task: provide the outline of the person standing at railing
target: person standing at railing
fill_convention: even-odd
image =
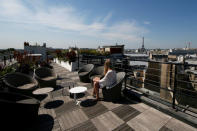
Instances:
[[[110,89],[112,86],[112,85],[116,83],[116,73],[113,69],[112,71],[112,65],[110,61],[110,59],[108,59],[105,61],[104,68],[104,75],[105,75],[101,80],[99,77],[95,77],[93,80],[94,84],[93,95],[94,97],[96,93],[96,100],[99,100],[99,88],[103,88],[106,87],[106,89]]]

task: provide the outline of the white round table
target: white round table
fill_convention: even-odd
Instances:
[[[76,96],[77,93],[82,93],[86,91],[87,91],[87,87],[79,86],[77,87],[71,88],[69,91],[69,92],[74,94],[74,99],[76,103],[77,106],[80,102],[81,101],[77,101]]]
[[[32,93],[35,95],[47,94],[48,93],[54,90],[54,88],[50,87],[45,87],[43,88],[39,88],[33,91]]]

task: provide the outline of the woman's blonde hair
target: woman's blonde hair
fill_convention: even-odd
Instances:
[[[111,59],[107,59],[104,64],[104,76],[107,72],[109,68],[110,70],[112,67],[110,60]]]

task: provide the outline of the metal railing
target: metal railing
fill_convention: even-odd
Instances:
[[[139,80],[133,76],[135,68],[134,68],[128,64],[130,60],[131,59],[123,58],[119,64],[114,63],[114,66],[115,70],[120,71],[124,71],[126,74],[126,76],[124,84],[125,88],[131,88],[145,94],[145,96],[150,96],[150,98],[153,98],[159,101],[164,101],[164,103],[168,103],[173,109],[185,111],[189,111],[193,113],[197,114],[197,86],[195,90],[194,86],[191,90],[192,85],[197,85],[197,82],[197,81],[193,80],[183,80],[179,79],[178,75],[182,75],[182,73],[178,72],[177,67],[180,66],[184,66],[184,68],[190,67],[192,66],[197,67],[197,65],[186,64],[180,63],[160,62],[151,61],[145,60],[142,61],[145,62],[151,62],[161,64],[170,64],[175,68],[165,72],[169,74],[168,80],[169,78],[169,80],[168,84],[164,84],[166,85],[166,87],[162,87],[161,85],[161,81],[156,81],[153,79],[144,78],[146,79],[144,81],[140,80]],[[104,65],[104,59],[108,58],[110,57],[95,57],[97,56],[85,57],[83,55],[83,59],[87,59],[83,62],[87,63],[91,63],[96,64],[94,63],[95,59],[100,60],[100,65]],[[147,68],[146,70],[152,69],[150,70],[152,71],[159,72],[160,75],[156,75],[153,73],[146,73],[145,75],[149,76],[149,78],[153,77],[158,79],[160,80],[162,76],[161,75],[161,68]],[[166,98],[161,98],[162,92],[169,96],[171,100],[169,100]],[[187,85],[185,86],[190,86],[190,88],[184,87],[182,84],[180,88],[180,82],[184,83]],[[145,86],[148,86],[155,89],[159,91],[160,92],[155,92],[155,91],[148,88]],[[142,85],[145,87],[140,87],[136,85]],[[153,92],[152,94],[149,92]],[[136,60],[139,61],[141,60]],[[121,67],[120,65],[121,62]],[[132,81],[133,83],[130,82]],[[156,95],[153,94],[158,94]]]

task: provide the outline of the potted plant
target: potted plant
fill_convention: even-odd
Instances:
[[[15,71],[13,67],[11,66],[4,67],[3,65],[0,65],[0,76],[4,76],[5,74],[10,73]]]
[[[75,51],[71,50],[71,51],[66,53],[66,57],[69,62],[70,65],[72,63],[70,62],[75,62],[76,60],[76,55]]]
[[[25,74],[29,74],[30,72],[31,70],[32,72],[32,64],[27,56],[27,52],[22,53],[18,52],[14,54],[16,55],[14,56],[17,60],[19,64],[18,67],[17,72],[20,72]]]

